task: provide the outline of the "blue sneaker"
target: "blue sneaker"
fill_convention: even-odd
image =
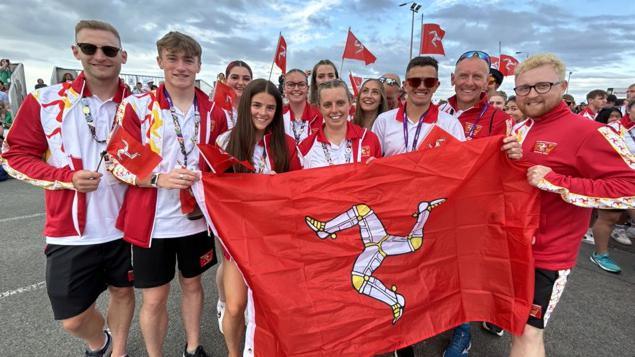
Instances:
[[[469,323],[465,323],[455,328],[451,341],[449,345],[443,353],[443,357],[451,357],[468,356],[469,349],[471,348],[471,338],[470,327]]]
[[[589,259],[597,265],[602,269],[608,272],[615,273],[621,273],[621,268],[609,257],[608,253],[598,254],[597,255],[594,251]]]

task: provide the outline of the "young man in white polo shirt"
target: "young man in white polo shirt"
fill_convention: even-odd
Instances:
[[[18,114],[7,140],[8,148],[3,154],[4,168],[14,177],[45,189],[46,221],[44,231],[47,247],[46,285],[55,319],[60,320],[64,329],[71,334],[82,339],[87,346],[86,356],[122,356],[126,354],[127,336],[134,310],[130,249],[130,245],[122,240],[122,232],[114,227],[127,187],[104,170],[104,165],[99,165],[101,154],[106,148],[106,140],[113,124],[118,104],[127,93],[118,75],[128,55],[123,51],[118,31],[111,25],[100,21],[82,20],[75,27],[76,42],[72,47],[73,55],[82,62],[83,72],[73,81],[39,89],[27,96]],[[104,330],[105,320],[95,306],[96,299],[107,287],[110,293],[107,321],[109,330]]]
[[[142,289],[143,300],[140,315],[140,324],[149,357],[161,356],[168,325],[167,301],[170,289],[170,281],[175,277],[175,266],[178,262],[181,297],[181,312],[186,338],[183,356],[208,356],[200,343],[200,321],[203,304],[203,291],[201,283],[201,274],[215,264],[216,258],[213,249],[213,240],[209,235],[205,221],[196,206],[190,191],[192,184],[200,178],[200,170],[206,168],[195,144],[202,143],[213,144],[215,140],[212,134],[212,118],[213,106],[205,93],[195,87],[196,74],[200,71],[202,48],[191,36],[176,32],[170,32],[157,41],[159,67],[164,71],[165,83],[159,86],[156,93],[146,93],[129,97],[120,106],[118,116],[119,130],[123,130],[143,144],[148,145],[155,154],[162,158],[150,177],[136,177],[114,157],[111,169],[116,176],[131,185],[123,205],[118,223],[124,231],[124,239],[133,243],[133,263],[135,271],[135,287]]]
[[[435,124],[460,141],[465,141],[464,132],[459,122],[449,114],[439,111],[437,106],[431,102],[433,96],[440,84],[438,77],[438,63],[434,58],[427,56],[418,56],[409,61],[406,71],[405,88],[407,96],[407,100],[404,106],[379,114],[371,130],[378,136],[384,156],[391,156],[407,152],[415,151],[431,130]]]

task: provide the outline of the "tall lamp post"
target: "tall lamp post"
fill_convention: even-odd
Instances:
[[[412,13],[411,31],[410,48],[410,59],[412,58],[413,48],[414,25],[414,21],[415,15],[420,9],[423,6],[415,2],[407,2],[399,5],[401,7],[411,4],[410,9]]]
[[[529,52],[521,51],[516,51],[515,54],[518,55],[524,54],[525,56],[525,61],[528,58],[529,54]]]
[[[567,84],[567,88],[565,92],[566,93],[568,93],[568,91],[570,87],[570,79],[573,73],[572,71],[569,71],[568,75]]]

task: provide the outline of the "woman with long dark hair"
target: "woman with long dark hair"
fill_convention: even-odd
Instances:
[[[374,122],[378,115],[384,112],[388,109],[386,96],[384,87],[379,79],[367,79],[362,85],[356,100],[356,105],[353,123],[367,129],[371,129]]]
[[[247,85],[242,94],[238,107],[238,114],[236,124],[234,128],[218,137],[217,144],[231,155],[242,161],[248,161],[255,167],[254,173],[265,174],[283,173],[301,168],[296,145],[294,139],[285,134],[282,113],[282,97],[276,86],[272,82],[262,79],[256,79]],[[225,296],[225,310],[222,322],[223,330],[229,356],[239,356],[244,328],[244,313],[247,302],[247,289],[242,276],[235,263],[227,253],[223,250],[224,262],[223,281]],[[231,170],[235,172],[245,173],[250,171],[242,166],[234,166]]]
[[[322,83],[335,79],[339,79],[339,75],[336,67],[334,63],[328,59],[324,59],[317,62],[313,68],[311,73],[310,96],[310,103],[317,106],[318,103],[317,98],[317,94],[318,86]]]

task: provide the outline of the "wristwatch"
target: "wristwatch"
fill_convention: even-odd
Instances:
[[[158,188],[158,180],[160,173],[153,173],[151,177],[150,184],[152,187],[157,188]]]

